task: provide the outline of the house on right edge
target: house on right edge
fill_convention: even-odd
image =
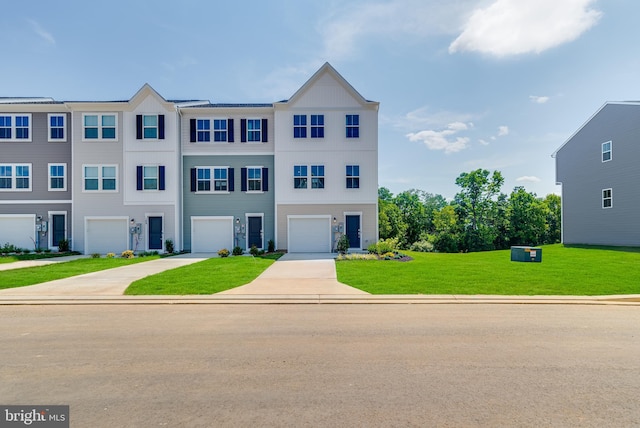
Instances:
[[[553,154],[556,164],[556,182],[562,186],[562,243],[567,244],[610,245],[615,246],[640,246],[640,102],[609,102],[602,107]]]
[[[276,247],[291,252],[329,252],[335,250],[337,240],[343,232],[348,238],[351,249],[362,249],[378,240],[377,190],[378,182],[378,102],[365,100],[330,64],[326,63],[288,100],[274,103],[275,143],[274,149],[275,175]]]

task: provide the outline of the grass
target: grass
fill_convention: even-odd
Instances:
[[[214,258],[149,276],[134,282],[125,290],[125,295],[180,295],[213,294],[249,283],[283,254],[270,254],[259,257],[240,257]]]
[[[373,294],[468,294],[503,295],[593,295],[640,294],[640,248],[576,246],[557,245],[542,246],[542,263],[510,262],[510,250],[461,254],[404,252],[415,259],[409,262],[354,260],[337,262],[336,267],[339,281]]]
[[[94,259],[90,258],[86,258],[36,267],[13,269],[12,270],[0,271],[0,289],[12,288],[31,285],[54,280],[117,267],[153,260],[159,258],[158,256],[148,256],[150,257],[128,259],[118,258],[109,259],[105,258]]]

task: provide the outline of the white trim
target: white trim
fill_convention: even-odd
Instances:
[[[128,225],[129,221],[129,216],[84,216],[84,234],[83,253],[88,255],[88,222],[92,220],[125,220],[125,242],[127,243],[126,248],[130,250],[129,229]]]
[[[54,191],[52,192],[61,191],[67,191],[67,180],[68,182],[67,173],[67,163],[48,163],[47,167],[48,185],[48,191]],[[51,166],[64,166],[63,183],[63,188],[51,188],[51,179],[53,178],[51,175]]]
[[[328,219],[328,226],[327,230],[329,246],[327,249],[327,252],[332,252],[331,244],[332,240],[332,235],[331,237],[332,231],[331,225],[332,215],[287,215],[287,250],[289,251],[291,250],[290,245],[290,235],[291,237],[290,228],[290,219]]]
[[[344,230],[344,234],[347,235],[347,224],[346,217],[349,216],[356,216],[356,214],[359,218],[359,233],[360,247],[349,247],[351,248],[355,248],[360,249],[363,247],[362,232],[363,212],[361,211],[357,212],[345,211],[344,213],[343,211]]]
[[[601,190],[602,205],[602,209],[608,209],[613,208],[613,195],[612,188],[605,188]],[[610,197],[606,198],[605,199],[604,193],[605,191],[609,191],[610,193]],[[605,200],[610,200],[611,204],[610,206],[604,206]]]
[[[262,246],[257,249],[262,250],[265,248],[264,230],[265,226],[264,221],[264,213],[245,213],[245,223],[246,227],[245,240],[245,248],[248,252],[250,248],[249,245],[249,226],[248,217],[261,217],[261,236]]]
[[[49,113],[47,116],[47,142],[67,142],[67,115],[64,113]],[[51,131],[52,129],[51,124],[51,117],[63,117],[63,123],[62,127],[63,131],[63,138],[51,138]],[[55,128],[59,128],[57,125]]]
[[[11,167],[11,176],[9,177],[11,181],[11,188],[1,188],[0,192],[31,192],[33,188],[33,165],[30,163],[0,163],[0,166],[7,166]],[[17,167],[23,167],[28,165],[29,171],[28,179],[29,187],[27,188],[16,188],[17,172]],[[2,178],[8,178],[3,176]],[[25,178],[24,176],[19,178]]]
[[[165,218],[164,213],[145,213],[145,223],[147,230],[145,237],[145,247],[146,251],[154,251],[165,252],[164,234],[165,236]],[[161,249],[150,249],[149,247],[150,239],[149,235],[150,231],[149,217],[160,217],[162,220],[162,228],[161,245]]]
[[[264,117],[257,118],[255,117],[248,117],[244,118],[246,121],[245,138],[245,142],[242,144],[245,144],[250,143],[248,144],[257,143],[262,143],[262,139],[264,130],[262,128],[262,120],[266,118]],[[258,121],[258,122],[260,126],[260,138],[257,140],[249,140],[249,132],[254,132],[258,131],[255,129],[250,130],[249,127],[248,121],[251,121],[249,120],[254,121]],[[242,143],[242,138],[241,141]]]
[[[196,170],[196,191],[191,193],[200,194],[208,194],[206,195],[215,194],[230,194],[231,192],[229,189],[229,169],[232,167],[226,166],[219,166],[193,166]],[[210,170],[210,190],[198,190],[198,169],[206,169]],[[215,169],[227,170],[227,175],[226,184],[227,190],[215,191]],[[235,186],[235,179],[234,184]],[[235,174],[235,168],[234,171]]]
[[[81,164],[82,178],[82,193],[98,193],[102,192],[109,193],[118,193],[119,189],[119,169],[117,164]],[[85,174],[85,167],[98,167],[98,189],[86,190]],[[103,167],[115,167],[115,189],[110,189],[104,190],[102,181],[104,178],[102,174]]]
[[[610,140],[603,143],[602,142],[601,149],[601,159],[602,163],[608,162],[612,160],[612,151],[613,147],[612,140]],[[609,159],[604,160],[604,154],[607,152],[609,153]],[[605,144],[609,144],[609,150],[607,151],[605,153]]]
[[[32,113],[6,113],[2,112],[4,113],[0,113],[0,116],[7,116],[12,118],[10,127],[11,131],[11,138],[0,138],[0,143],[5,142],[32,142],[33,134],[32,135],[33,129]],[[28,138],[17,138],[17,130],[16,117],[24,117],[28,117],[29,124],[27,128],[28,128]],[[19,128],[24,128],[23,126]]]
[[[160,135],[159,128],[159,118],[160,114],[159,113],[155,113],[147,114],[141,113],[142,119],[142,140],[145,141],[158,141],[160,140],[159,135]],[[156,125],[154,126],[149,126],[145,127],[144,122],[145,116],[150,117],[155,116],[156,118]],[[152,138],[151,137],[149,138],[145,137],[145,128],[149,128],[150,129],[155,128],[156,132],[156,137]]]
[[[81,133],[81,142],[116,142],[119,140],[118,137],[119,130],[118,123],[118,112],[82,112]],[[105,116],[115,116],[115,138],[102,138],[102,118]],[[97,127],[98,131],[98,138],[85,138],[85,116],[98,116],[98,123]],[[89,128],[94,128],[93,126]]]
[[[234,230],[234,222],[235,218],[232,216],[191,216],[190,219],[191,231],[190,229],[191,238],[190,242],[191,248],[191,252],[193,252],[194,234],[194,221],[211,220],[226,220],[230,221],[230,236],[231,248],[227,250],[231,251],[235,243]]]
[[[73,200],[0,200],[0,205],[23,205],[44,204],[71,204]]]
[[[67,227],[68,221],[68,211],[48,211],[48,233],[47,231],[48,239],[48,249],[54,249],[58,252],[58,247],[52,245],[53,231],[53,215],[64,215],[64,226],[65,224],[64,233],[64,239],[68,239],[68,231]]]

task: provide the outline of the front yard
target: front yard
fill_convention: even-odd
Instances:
[[[510,262],[510,250],[459,254],[404,252],[415,259],[409,262],[363,260],[336,261],[336,267],[339,281],[373,294],[472,294],[497,295],[593,295],[640,294],[640,248],[588,247],[568,247],[559,244],[542,247],[542,263]]]

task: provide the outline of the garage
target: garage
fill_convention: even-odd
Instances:
[[[191,216],[191,253],[215,253],[222,249],[232,250],[234,246],[233,227],[233,217],[199,216]]]
[[[324,253],[331,252],[331,220],[330,216],[288,216],[288,252],[307,253]]]
[[[30,249],[34,249],[34,241],[31,239],[36,239],[35,230],[35,214],[5,214],[0,216],[0,246],[9,243],[19,248]]]
[[[105,254],[112,252],[119,255],[129,247],[128,217],[115,217],[85,218],[85,254]]]

